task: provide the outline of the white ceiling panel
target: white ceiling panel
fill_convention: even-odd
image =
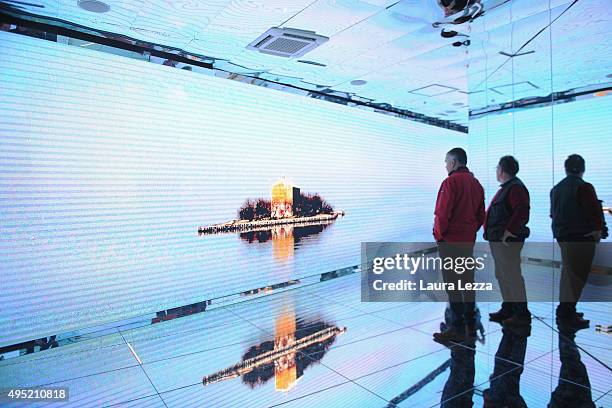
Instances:
[[[485,13],[471,22],[433,27],[433,22],[450,21],[457,15],[446,17],[437,0],[122,0],[106,0],[111,7],[109,13],[92,13],[80,8],[75,0],[29,0],[30,5],[21,4],[18,11],[61,20],[110,33],[105,35],[115,38],[124,36],[209,57],[215,68],[236,73],[254,75],[308,89],[331,87],[335,90],[450,120],[466,122],[468,99],[473,108],[513,97],[539,95],[543,93],[610,81],[612,55],[609,39],[612,33],[612,13],[609,0],[580,0],[567,11],[570,0],[535,1],[531,0],[481,0]],[[271,27],[287,27],[314,31],[331,39],[299,59],[324,64],[318,66],[247,50],[248,44]],[[498,53],[515,51],[557,17],[552,29],[552,45],[549,30],[540,35],[522,50],[536,52],[511,59]],[[471,45],[454,47],[452,42],[463,41],[466,37],[442,38],[441,29],[454,30],[470,36]],[[416,89],[437,87],[461,90],[423,97],[410,92]],[[504,85],[529,82],[537,87],[516,87],[509,97]],[[350,84],[357,79],[368,81],[363,85]]]
[[[384,6],[379,6],[360,1],[346,0],[318,0],[296,15],[283,24],[283,27],[293,27],[306,30],[314,31],[318,34],[329,37],[331,37],[348,28],[384,10]]]

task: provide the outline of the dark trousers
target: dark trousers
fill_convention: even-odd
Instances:
[[[572,317],[576,310],[576,305],[580,297],[589,275],[591,269],[597,243],[595,242],[566,242],[560,241],[559,245],[561,249],[562,261],[560,288],[559,305],[557,309],[557,316],[562,317]]]
[[[528,312],[526,291],[524,279],[521,270],[521,253],[524,243],[522,242],[508,242],[506,246],[501,242],[490,242],[490,247],[495,265],[495,275],[498,281],[503,300],[502,306],[502,310],[510,315],[516,315],[520,317],[530,317],[530,312]]]
[[[452,326],[458,330],[463,330],[466,323],[475,324],[475,291],[457,291],[459,279],[464,283],[474,283],[474,268],[467,268],[463,273],[459,273],[454,269],[447,268],[442,267],[442,276],[445,283],[454,283],[455,290],[446,290],[448,295],[452,317]],[[438,242],[438,251],[444,267],[446,258],[453,258],[453,265],[456,265],[456,258],[464,258],[473,257],[473,253],[474,243],[460,243]]]
[[[466,342],[459,346],[450,348],[451,357],[450,362],[450,373],[443,389],[440,406],[442,408],[468,408],[473,407],[473,403],[475,370],[475,342]]]
[[[523,369],[526,352],[527,338],[530,334],[530,330],[523,333],[515,331],[504,329],[502,331],[503,335],[495,356],[494,370],[490,377],[490,386],[485,400],[491,401],[491,406],[499,407],[526,408],[527,406],[520,394],[520,381]]]

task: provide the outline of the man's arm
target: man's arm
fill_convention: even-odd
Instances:
[[[448,182],[445,179],[442,183],[438,193],[434,215],[435,215],[434,222],[434,230],[432,231],[437,242],[443,240],[448,227],[452,210],[451,206],[452,204],[453,194]]]
[[[507,230],[513,234],[518,234],[520,228],[528,223],[530,212],[530,201],[527,189],[517,185],[514,185],[509,192],[507,199],[512,212],[511,217],[506,227]]]
[[[480,203],[478,211],[477,218],[479,224],[478,226],[478,230],[482,225],[483,227],[485,222],[486,216],[485,203],[484,188],[480,184],[479,182],[480,190],[480,197],[479,199]]]
[[[549,197],[549,216],[552,220],[554,218],[553,213],[553,202],[554,188],[550,190]]]
[[[594,188],[590,183],[585,183],[578,188],[578,195],[579,201],[585,212],[587,218],[592,226],[594,231],[601,231],[603,227],[601,214],[602,210],[600,202],[599,202]]]

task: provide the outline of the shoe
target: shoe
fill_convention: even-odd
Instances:
[[[590,325],[590,320],[585,319],[582,317],[578,316],[578,314],[574,314],[573,316],[569,317],[558,317],[558,324],[562,326],[579,330],[588,328]]]
[[[578,312],[574,310],[573,314],[581,318],[585,317],[583,312]],[[559,321],[559,309],[558,308],[555,314],[556,316],[556,320]],[[566,311],[565,313],[567,313]],[[570,311],[569,313],[571,313]]]
[[[560,318],[558,314],[556,314],[556,322],[558,323],[562,321],[571,320],[574,318],[570,317],[569,318],[562,315]],[[584,317],[584,313],[582,312],[575,312],[574,311],[573,316],[581,319]]]
[[[505,311],[505,310],[502,309],[498,311],[493,313],[489,313],[489,320],[495,322],[500,323],[504,320],[509,318],[512,317],[512,314]]]
[[[439,333],[434,333],[433,337],[435,341],[442,342],[463,342],[466,338],[465,331],[460,331],[452,327],[446,330]]]
[[[502,323],[503,326],[516,327],[521,327],[530,326],[531,324],[531,317],[523,317],[516,315],[515,315],[511,317],[503,320]]]

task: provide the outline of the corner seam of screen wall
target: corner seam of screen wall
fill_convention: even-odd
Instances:
[[[0,23],[11,24],[45,33],[86,41],[114,48],[133,52],[141,55],[146,54],[180,63],[187,64],[236,77],[226,79],[234,80],[252,85],[266,87],[286,92],[299,91],[303,96],[356,108],[364,109],[398,118],[464,133],[468,133],[468,127],[460,124],[404,109],[393,107],[391,104],[360,100],[365,98],[358,95],[350,96],[337,95],[347,93],[334,90],[328,87],[319,91],[301,87],[287,83],[260,78],[256,75],[251,75],[234,72],[214,67],[214,61],[223,59],[185,52],[181,49],[135,39],[127,36],[91,28],[56,18],[39,16],[22,11],[5,3],[0,3]],[[37,37],[42,39],[56,42],[56,39]]]

